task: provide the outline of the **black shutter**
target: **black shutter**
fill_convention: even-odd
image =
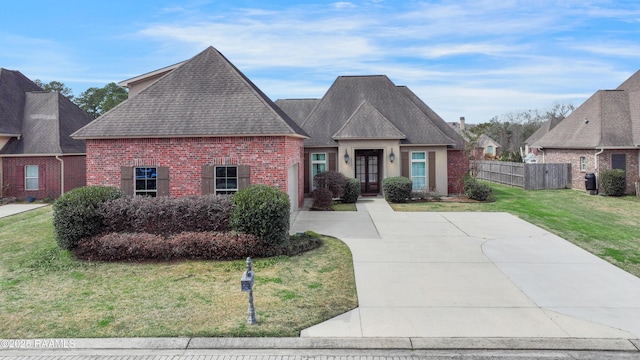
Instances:
[[[327,153],[328,161],[328,171],[337,171],[337,163],[336,165],[337,159],[337,153]]]
[[[310,181],[311,183],[310,176],[311,171],[310,160],[310,154],[307,150],[304,153],[304,193],[310,193]]]

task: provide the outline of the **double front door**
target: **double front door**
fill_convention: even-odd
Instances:
[[[361,187],[361,194],[366,195],[380,194],[380,183],[381,165],[380,160],[382,151],[378,149],[379,150],[355,150],[355,158],[356,178],[360,181]]]

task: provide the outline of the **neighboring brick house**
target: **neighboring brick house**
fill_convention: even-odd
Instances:
[[[132,79],[129,85],[144,84],[135,89],[135,95],[73,134],[74,138],[87,140],[87,184],[121,187],[128,194],[181,197],[212,193],[223,194],[237,191],[250,184],[259,183],[277,187],[289,194],[294,210],[303,202],[303,189],[297,187],[303,177],[303,141],[308,135],[222,55],[211,46],[188,61],[147,74],[151,81],[143,76]]]
[[[539,149],[538,159],[546,163],[572,163],[572,188],[585,190],[585,174],[594,172],[598,178],[601,171],[608,169],[621,169],[626,171],[626,193],[634,193],[635,183],[640,181],[639,163],[640,158],[640,70],[614,90],[599,90],[572,113],[530,146]]]
[[[74,188],[85,186],[85,144],[83,140],[73,140],[70,134],[90,122],[93,118],[58,92],[46,92],[18,71],[13,71],[0,68],[0,153],[2,197],[15,197],[21,200],[30,197],[38,199],[49,198],[53,199]]]
[[[464,151],[465,143],[461,136],[410,90],[404,86],[397,86],[387,76],[339,76],[322,99],[279,99],[275,102],[311,136],[305,141],[305,173],[304,184],[305,194],[313,190],[313,175],[326,170],[338,171],[360,180],[362,194],[382,194],[382,180],[387,177],[404,176],[412,179],[415,190],[424,190],[446,195],[450,193],[462,193],[461,178],[468,169],[468,157]]]

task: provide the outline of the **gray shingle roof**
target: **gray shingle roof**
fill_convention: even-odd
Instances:
[[[305,137],[306,133],[221,54],[214,47],[209,47],[131,98],[127,100],[72,135],[77,138],[189,137],[194,136],[276,135],[285,135]]]
[[[499,143],[487,135],[485,134],[481,134],[478,138],[477,143],[478,147],[485,148],[488,146],[493,145],[495,144],[498,148],[500,147]]]
[[[21,134],[25,103],[26,93],[32,91],[42,91],[42,89],[18,71],[14,71],[0,68],[0,134],[15,135]]]
[[[399,130],[385,117],[367,101],[365,99],[337,133],[332,136],[333,140],[358,139],[406,139],[406,135]]]
[[[85,141],[70,139],[70,134],[88,123],[92,120],[91,116],[60,94],[56,92],[46,92],[17,71],[8,71],[1,68],[0,79],[0,113],[3,130],[9,130],[17,132],[2,132],[6,134],[20,135],[11,138],[0,151],[2,155],[45,154],[54,154],[85,153]]]
[[[534,143],[545,135],[561,122],[565,118],[560,118],[552,117],[552,118],[542,123],[542,125],[529,137],[525,140],[525,144],[530,145]]]
[[[279,99],[274,102],[279,107],[288,115],[299,125],[301,125],[319,102],[320,102],[320,99]]]
[[[336,146],[337,144],[333,137],[356,112],[361,104],[366,100],[380,114],[399,131],[406,135],[406,139],[402,140],[402,144],[445,145],[456,146],[456,140],[447,135],[434,123],[441,120],[443,127],[449,127],[440,118],[431,118],[421,109],[400,89],[384,75],[375,76],[339,76],[302,125],[303,129],[310,135],[310,139],[305,140],[305,146]],[[366,125],[371,127],[380,126],[382,122],[375,120]],[[380,133],[379,129],[370,129],[369,134]]]
[[[578,149],[603,148],[634,148],[640,145],[640,72],[636,72],[633,76],[620,85],[617,90],[599,90],[548,133],[532,144],[533,147],[552,148],[574,148]]]
[[[466,142],[462,136],[434,111],[422,100],[406,86],[397,86],[414,104],[420,108],[433,123],[439,129],[447,136],[455,141],[454,148],[463,150],[466,146]],[[466,125],[470,127],[474,125]]]

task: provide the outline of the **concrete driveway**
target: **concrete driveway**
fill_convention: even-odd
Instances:
[[[412,213],[394,212],[383,198],[363,198],[357,203],[358,212],[322,212],[300,211],[294,215],[291,232],[310,230],[340,238],[352,250],[359,304],[357,309],[303,331],[302,337],[350,337],[479,338],[535,338],[640,339],[640,279],[631,275],[550,233],[507,213]]]

